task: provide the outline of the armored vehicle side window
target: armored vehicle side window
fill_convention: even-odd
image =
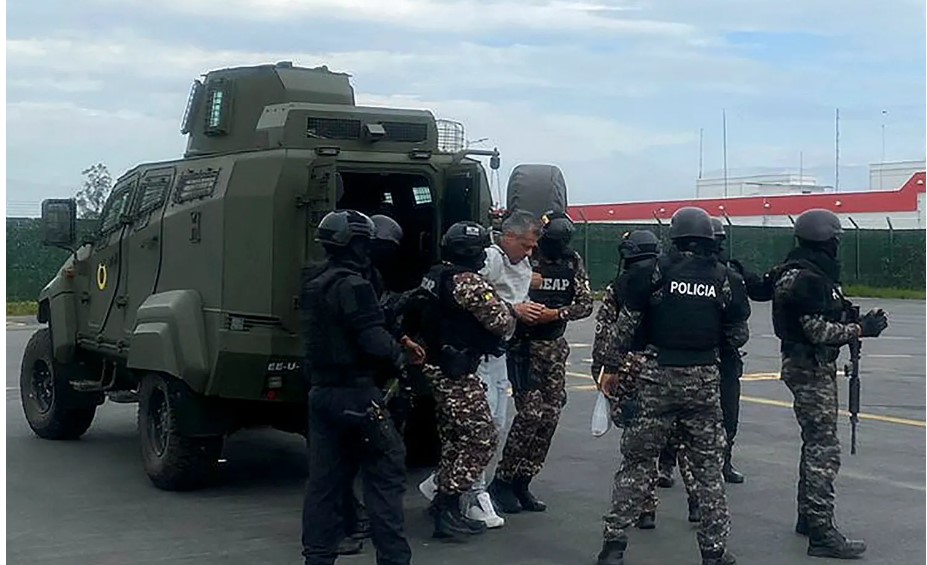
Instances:
[[[178,182],[175,190],[173,199],[175,203],[180,203],[199,198],[210,196],[214,193],[219,176],[219,170],[207,169],[200,171],[188,171],[182,174]]]
[[[100,234],[105,234],[119,225],[121,216],[129,210],[128,205],[134,184],[115,190],[105,206],[101,217],[99,230]]]
[[[147,172],[141,182],[140,188],[138,191],[134,209],[135,214],[143,214],[157,208],[161,207],[164,201],[166,193],[173,177],[173,169],[164,169]]]

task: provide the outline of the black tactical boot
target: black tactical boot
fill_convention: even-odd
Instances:
[[[518,513],[522,510],[519,500],[513,490],[513,483],[503,480],[496,476],[487,488],[498,510],[509,514]]]
[[[807,516],[799,512],[795,527],[795,532],[802,535],[808,536],[810,532]]]
[[[866,551],[866,543],[861,540],[849,540],[832,525],[810,529],[809,536],[809,544],[807,552],[808,556],[844,559],[852,559],[858,557]]]
[[[702,559],[702,565],[736,565],[736,560],[733,554],[725,550],[718,550],[714,551],[701,551]]]
[[[339,555],[352,555],[359,554],[363,548],[363,542],[359,539],[349,536],[343,538],[337,547],[336,552]]]
[[[725,482],[737,484],[743,483],[745,479],[744,475],[742,474],[733,467],[731,462],[732,454],[732,448],[733,442],[729,442],[725,452],[724,461],[722,469],[722,472]]]
[[[460,510],[460,495],[449,495],[442,493],[437,493],[428,512],[434,519],[434,530],[433,537],[440,539],[453,538],[470,535],[472,531],[471,527],[465,522]]]
[[[701,521],[701,513],[700,506],[697,500],[690,498],[688,500],[688,521],[692,523],[697,523]]]
[[[637,527],[644,530],[655,529],[655,512],[644,512],[639,515],[637,523]]]
[[[612,541],[607,541],[603,542],[603,546],[597,558],[597,565],[624,565],[623,554],[627,546],[627,540],[616,540]]]
[[[528,486],[532,478],[519,477],[512,481],[512,490],[523,510],[533,512],[545,512],[547,507],[543,501],[537,499],[530,491]]]

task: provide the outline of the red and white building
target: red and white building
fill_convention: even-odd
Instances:
[[[752,191],[744,186],[771,189],[755,195],[682,200],[569,206],[569,213],[575,221],[614,223],[668,223],[677,209],[688,206],[698,206],[717,218],[725,216],[735,225],[791,227],[794,218],[808,209],[821,208],[831,210],[840,216],[845,228],[852,228],[854,223],[861,228],[878,229],[924,229],[927,225],[925,214],[925,162],[910,161],[906,162],[877,164],[870,167],[870,191],[836,192],[829,188],[806,184],[806,179],[802,178],[798,184],[780,184],[775,189],[769,182],[749,182],[731,183],[739,189],[727,193],[741,194]],[[701,187],[700,193],[712,193],[711,182]]]

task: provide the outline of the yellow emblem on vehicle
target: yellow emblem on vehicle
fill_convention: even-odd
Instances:
[[[484,295],[484,300],[488,302],[488,301],[492,301],[494,297],[494,294],[491,292],[486,292]]]
[[[97,283],[98,289],[102,291],[106,288],[107,280],[107,269],[104,263],[99,263],[97,270]]]

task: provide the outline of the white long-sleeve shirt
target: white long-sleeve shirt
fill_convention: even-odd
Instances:
[[[533,270],[529,259],[526,258],[514,265],[498,244],[493,244],[485,250],[487,256],[484,267],[478,272],[492,284],[501,299],[513,305],[529,301],[528,295],[530,288],[531,278]]]

